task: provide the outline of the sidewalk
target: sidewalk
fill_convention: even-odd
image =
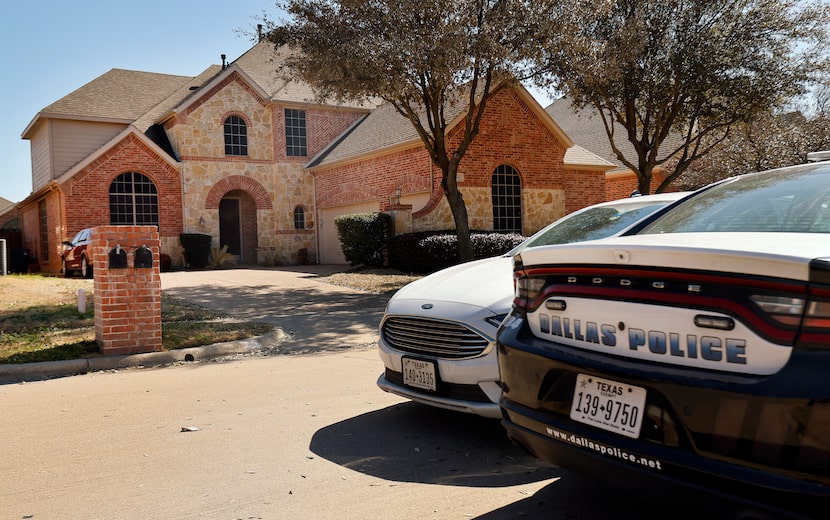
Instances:
[[[388,296],[367,293],[318,281],[317,276],[345,271],[347,265],[315,265],[272,268],[257,267],[222,270],[161,273],[162,291],[173,296],[245,319],[268,322],[274,325],[275,332],[255,338],[177,350],[120,356],[107,356],[74,360],[6,365],[0,365],[0,384],[39,380],[105,370],[168,365],[183,362],[193,362],[246,354],[265,350],[282,354],[298,354],[375,346],[377,339],[377,330]]]

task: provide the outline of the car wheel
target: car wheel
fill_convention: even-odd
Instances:
[[[72,277],[74,273],[73,272],[72,270],[67,269],[66,265],[66,261],[63,257],[61,260],[61,272],[63,273],[64,277]]]
[[[92,266],[88,264],[87,258],[83,255],[81,263],[81,273],[84,278],[92,278]]]

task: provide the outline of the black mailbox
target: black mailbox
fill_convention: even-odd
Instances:
[[[125,250],[120,247],[120,245],[116,245],[109,253],[109,268],[112,269],[127,268],[127,254]]]
[[[152,251],[145,245],[143,245],[135,251],[134,266],[136,268],[153,268],[153,258]]]

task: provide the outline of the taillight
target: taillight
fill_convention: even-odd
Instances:
[[[802,298],[787,296],[761,295],[753,295],[749,298],[756,304],[771,318],[781,324],[794,327],[799,325],[803,313],[805,300]]]
[[[514,285],[514,306],[527,308],[528,303],[533,301],[540,293],[544,286],[545,278],[540,278],[528,276],[524,269],[523,261],[520,254],[514,257],[513,279]]]
[[[515,295],[518,300],[522,300],[526,302],[534,300],[540,293],[544,286],[545,280],[544,278],[529,277],[524,275],[518,275],[515,279]]]
[[[808,302],[803,324],[804,331],[815,331],[819,332],[830,333],[830,301],[823,299],[818,299]]]
[[[830,258],[817,258],[810,263],[810,281],[809,296],[805,306],[804,316],[798,342],[799,346],[811,348],[830,349]]]

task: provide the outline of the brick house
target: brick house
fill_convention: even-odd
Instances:
[[[22,220],[24,242],[44,272],[60,272],[61,243],[85,227],[117,224],[158,225],[161,252],[170,255],[175,266],[183,263],[179,236],[182,232],[211,234],[215,246],[226,245],[242,264],[344,263],[333,222],[338,214],[368,211],[391,212],[398,231],[452,228],[452,221],[440,187],[440,173],[434,168],[409,122],[384,105],[317,104],[307,85],[278,77],[271,44],[262,41],[232,63],[212,66],[196,77],[113,69],[40,111],[23,132],[23,138],[31,141],[33,192],[16,206]],[[522,86],[501,86],[489,106],[478,137],[461,163],[459,179],[474,229],[514,230],[528,235],[565,213],[608,198],[606,173],[614,164],[576,145]]]

